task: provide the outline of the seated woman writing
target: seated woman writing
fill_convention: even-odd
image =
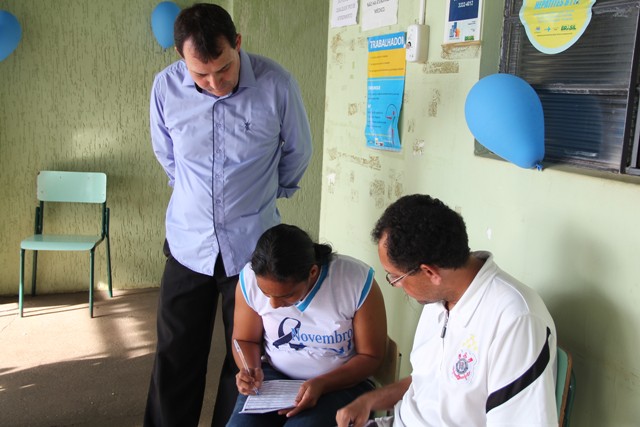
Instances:
[[[306,232],[294,226],[281,224],[266,231],[259,240],[251,260],[241,272],[236,294],[233,337],[238,343],[250,369],[246,370],[241,357],[234,348],[234,356],[240,371],[236,377],[239,395],[234,412],[227,426],[299,426],[310,427],[335,426],[336,411],[373,387],[368,379],[382,363],[387,338],[385,309],[382,294],[374,278],[373,268],[351,257],[333,253],[330,245],[314,243]],[[305,380],[300,387],[293,407],[263,414],[240,414],[248,395],[257,393],[265,380],[290,379]]]

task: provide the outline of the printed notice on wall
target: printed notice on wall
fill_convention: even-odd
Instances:
[[[405,57],[405,32],[396,33],[368,38],[368,49],[367,114],[365,132],[367,147],[398,152],[401,148],[398,127],[399,118],[403,97],[406,64]]]
[[[549,54],[554,54],[562,52],[572,46],[582,35],[590,22],[592,14],[592,7],[596,0],[524,0],[519,14],[520,20],[532,45],[541,52]]]
[[[365,31],[385,26],[396,24],[397,20],[398,0],[362,0],[363,7],[361,29]]]
[[[446,0],[447,7],[446,10],[446,18],[444,39],[444,43],[455,43],[476,41],[480,40],[481,15],[482,7],[482,0]]]
[[[356,24],[358,8],[358,0],[333,0],[332,10],[331,27],[333,28]]]

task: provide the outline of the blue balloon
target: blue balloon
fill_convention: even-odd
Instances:
[[[0,61],[1,61],[8,57],[17,47],[21,38],[22,32],[20,24],[16,17],[12,14],[4,10],[0,10]]]
[[[152,12],[151,21],[152,30],[156,39],[161,46],[166,49],[174,44],[174,36],[173,27],[176,18],[180,12],[180,7],[174,3],[169,1],[164,1],[157,5]]]
[[[465,106],[465,116],[468,127],[478,142],[497,155],[523,168],[542,168],[541,162],[544,156],[544,119],[542,105],[536,92],[527,82],[516,76],[509,74],[494,74],[483,78],[474,85],[467,96]]]

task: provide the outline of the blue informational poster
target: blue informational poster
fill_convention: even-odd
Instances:
[[[401,146],[398,126],[403,97],[406,63],[405,32],[396,33],[368,38],[368,69],[367,92],[368,97],[367,108],[367,121],[365,131],[365,136],[368,147],[399,152]]]
[[[480,41],[480,32],[482,4],[482,0],[446,0],[446,15],[445,26],[444,43],[452,43],[475,42]]]

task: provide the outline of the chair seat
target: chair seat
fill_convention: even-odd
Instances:
[[[66,251],[87,251],[93,249],[103,238],[99,235],[58,235],[36,234],[21,241],[21,248],[27,250],[41,251],[43,250]]]

